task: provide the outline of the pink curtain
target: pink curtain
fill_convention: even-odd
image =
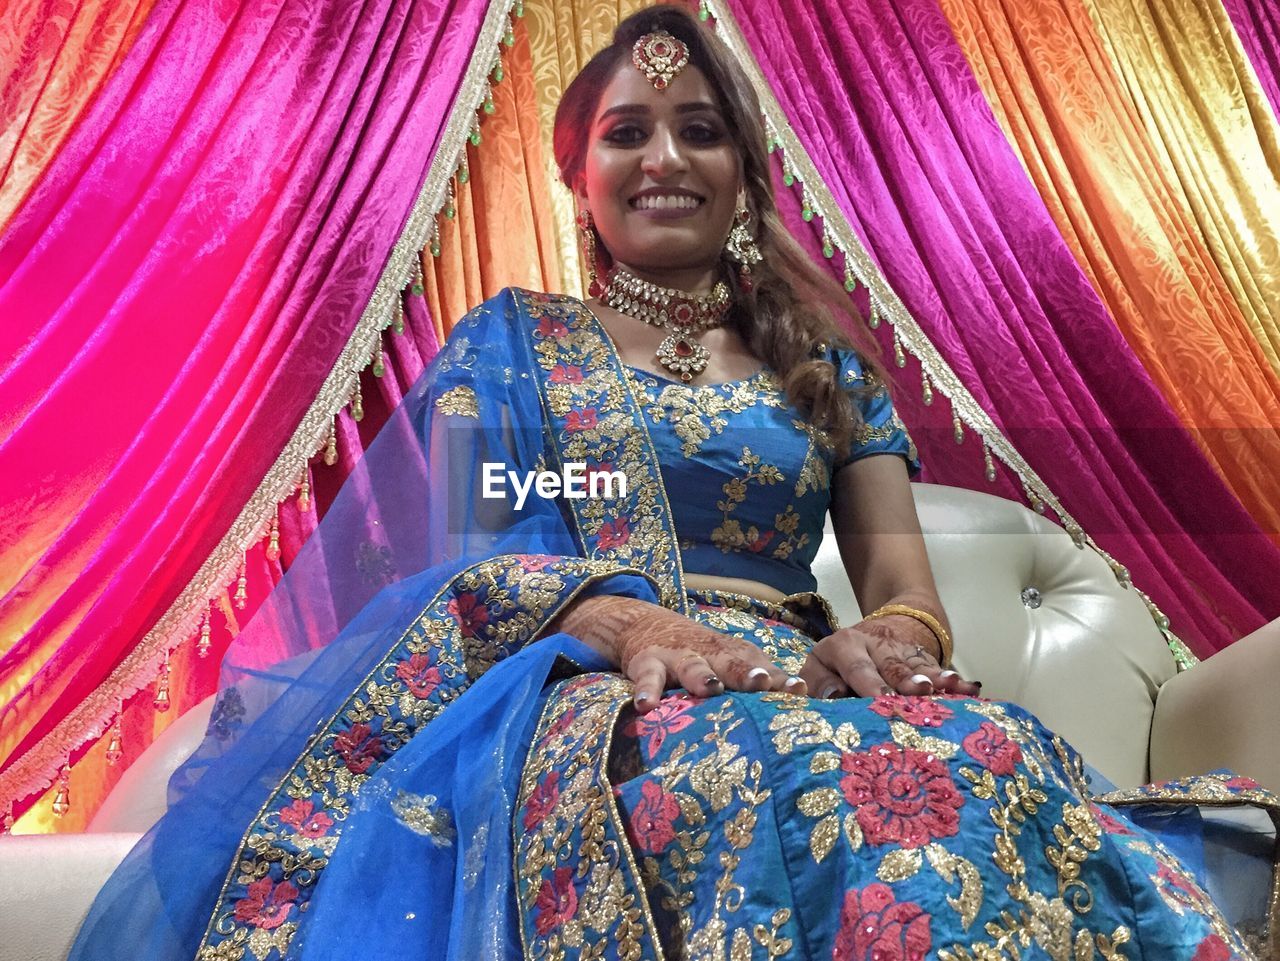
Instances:
[[[1223,4],[1266,93],[1275,116],[1280,120],[1280,6],[1273,0],[1223,0]]]
[[[1089,534],[1131,571],[1135,585],[1151,594],[1195,651],[1208,654],[1280,614],[1280,553],[1227,490],[1156,390],[1082,272],[1002,133],[935,0],[818,0],[798,6],[779,0],[734,0],[730,6],[784,110],[844,214],[918,322],[964,384]],[[922,405],[919,373],[910,366],[899,376],[899,402],[916,435],[931,480],[1019,497],[1018,485],[1006,475],[988,483],[976,442],[957,448],[946,404]]]
[[[0,241],[0,504],[0,644],[0,771],[8,768],[93,691],[165,611],[224,534],[294,431],[355,326],[422,183],[488,4],[479,0],[346,0],[188,3],[160,0],[127,57]]]

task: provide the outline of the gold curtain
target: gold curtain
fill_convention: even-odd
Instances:
[[[596,52],[607,45],[617,24],[628,15],[650,4],[644,0],[531,0],[525,4],[525,19],[532,51],[534,76],[537,92],[537,113],[547,182],[551,185],[551,201],[558,256],[563,273],[559,290],[579,296],[583,295],[585,283],[574,222],[575,213],[572,195],[559,181],[552,146],[554,114],[566,86]]]
[[[1261,236],[1280,223],[1275,182],[1226,181],[1220,201],[1203,191],[1198,207],[1189,197],[1181,172],[1147,124],[1151,103],[1170,101],[1183,76],[1158,77],[1151,63],[1125,81],[1081,0],[941,0],[942,6],[992,108],[1066,240],[1149,373],[1240,500],[1269,531],[1280,529],[1280,384],[1269,339],[1260,337],[1261,317],[1250,303],[1239,299],[1240,284],[1227,276],[1204,230],[1205,220],[1242,226],[1232,234],[1239,241],[1253,229],[1232,211],[1252,206]],[[1198,157],[1196,170],[1212,162],[1219,181],[1226,177],[1224,166],[1233,157],[1248,170],[1250,150],[1274,134],[1274,124],[1255,126],[1251,115],[1214,129],[1189,99],[1164,112],[1181,127],[1165,127],[1186,157]],[[1268,243],[1253,244],[1258,256],[1243,273],[1249,284],[1275,295],[1280,277],[1268,263]],[[1220,62],[1204,91],[1223,88],[1228,69]],[[1200,120],[1196,130],[1185,129],[1192,118]]]
[[[1084,0],[1167,175],[1177,184],[1211,253],[1273,369],[1280,373],[1280,136],[1280,129],[1220,0]]]
[[[527,13],[514,32],[515,43],[503,52],[502,81],[492,84],[492,113],[486,106],[478,145],[469,145],[467,171],[454,179],[454,217],[439,216],[438,256],[427,250],[422,255],[427,301],[441,344],[457,318],[506,286],[513,285],[545,290],[559,289],[558,235],[553,220],[538,121],[540,94],[531,61],[530,19]]]
[[[155,0],[87,0],[71,5],[59,0],[10,0],[0,5],[0,230],[8,223],[83,112],[132,45]]]

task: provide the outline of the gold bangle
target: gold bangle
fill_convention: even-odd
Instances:
[[[942,667],[950,667],[953,651],[953,643],[949,634],[938,618],[926,611],[903,604],[887,604],[867,615],[863,620],[870,620],[888,616],[900,615],[909,617],[921,623],[933,633],[939,644],[941,655],[939,662]]]

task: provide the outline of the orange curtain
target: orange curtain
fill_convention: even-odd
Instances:
[[[1067,241],[1152,378],[1240,500],[1268,532],[1280,530],[1280,381],[1236,294],[1205,241],[1199,220],[1150,136],[1082,0],[941,0],[941,5],[997,117]]]
[[[131,46],[156,0],[10,0],[0,5],[0,230],[6,225],[98,91]]]

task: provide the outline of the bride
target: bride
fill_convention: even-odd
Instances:
[[[979,698],[980,686],[949,669],[952,643],[919,532],[908,481],[916,459],[869,343],[852,343],[848,300],[786,232],[775,209],[759,108],[745,78],[716,40],[681,8],[659,6],[632,16],[567,89],[555,122],[556,161],[577,199],[593,299],[508,289],[464,318],[371,455],[377,464],[350,484],[268,608],[231,653],[207,742],[175,780],[171,809],[105,890],[81,933],[73,958],[245,958],[848,959],[1141,958],[1186,961],[1251,957],[1207,895],[1154,834],[1091,799],[1080,757],[1021,708]],[[828,510],[865,619],[838,629],[810,571]],[[531,477],[581,477],[585,496],[571,496]],[[513,478],[526,494],[503,497],[485,478]]]

